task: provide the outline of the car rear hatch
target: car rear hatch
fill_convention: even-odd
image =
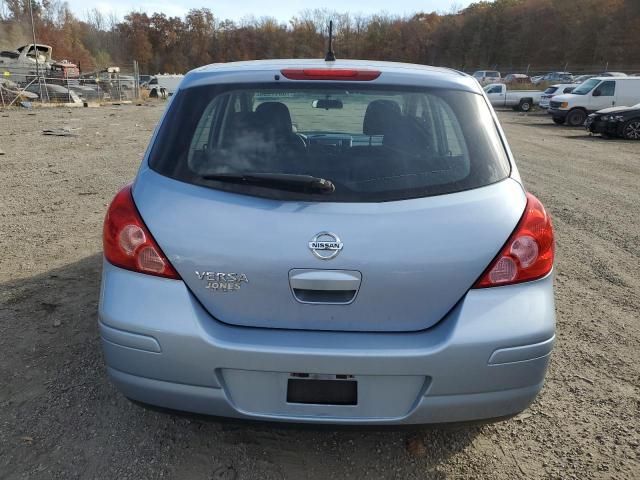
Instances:
[[[222,322],[239,325],[274,328],[369,331],[407,331],[425,329],[435,324],[461,299],[497,253],[515,227],[524,209],[525,198],[520,185],[512,180],[470,191],[436,197],[378,204],[281,202],[269,199],[248,197],[185,184],[164,178],[152,171],[146,171],[140,178],[134,192],[135,201],[148,227],[186,284],[211,315]],[[313,254],[309,244],[319,232],[333,232],[343,245],[334,258],[324,261]]]
[[[288,82],[285,90],[271,91],[265,86],[231,86],[215,92],[197,89],[192,100],[183,90],[174,100],[160,130],[146,167],[141,170],[133,190],[135,203],[148,228],[191,292],[215,319],[229,324],[269,328],[358,331],[414,331],[432,327],[463,298],[509,237],[522,214],[526,201],[521,185],[508,177],[509,165],[487,105],[480,94],[436,91],[364,91],[360,97],[355,86],[320,91]],[[270,184],[230,172],[256,172],[322,177],[335,183],[335,191],[315,191],[277,182]],[[257,134],[255,128],[284,124],[278,140]],[[259,116],[258,127],[241,127]],[[245,152],[260,144],[258,156]]]

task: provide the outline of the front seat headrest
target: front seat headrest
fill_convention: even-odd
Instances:
[[[366,110],[363,123],[363,133],[368,136],[379,135],[383,135],[388,128],[400,119],[401,115],[401,110],[399,104],[392,100],[383,100],[381,99],[370,102]]]
[[[259,105],[258,106],[255,111],[257,127],[269,130],[277,135],[288,135],[292,133],[292,122],[289,110],[286,105],[280,102],[266,102]]]

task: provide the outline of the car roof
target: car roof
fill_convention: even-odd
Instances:
[[[406,63],[360,60],[349,60],[339,59],[333,62],[326,62],[321,59],[277,59],[219,63],[203,66],[189,72],[181,85],[181,89],[205,85],[225,83],[271,83],[275,81],[290,82],[298,82],[280,76],[280,71],[284,69],[316,68],[321,69],[333,68],[338,69],[369,69],[381,71],[381,75],[376,80],[362,82],[352,81],[348,83],[357,84],[412,85],[463,90],[478,93],[482,92],[480,85],[473,77],[453,69]],[[311,82],[320,84],[328,82],[323,80],[312,80]],[[277,74],[279,79],[274,79]]]
[[[614,76],[595,76],[597,77],[592,77],[590,80],[596,79],[594,80],[618,81],[639,81],[640,77],[636,77],[622,76],[618,77]]]

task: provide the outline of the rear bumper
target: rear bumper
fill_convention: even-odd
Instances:
[[[114,384],[128,397],[146,403],[174,409],[221,416],[301,422],[384,424],[405,424],[468,421],[513,415],[526,408],[541,389],[554,339],[555,319],[551,276],[526,284],[472,291],[436,326],[426,331],[409,333],[367,333],[276,330],[229,326],[211,318],[182,282],[143,275],[119,269],[105,262],[99,310],[99,325],[108,373]],[[293,404],[286,402],[286,383],[291,372],[351,375],[358,383],[358,404],[353,406]]]

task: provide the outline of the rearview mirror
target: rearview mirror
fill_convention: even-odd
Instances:
[[[317,99],[312,102],[312,108],[318,108],[327,110],[332,109],[343,109],[343,103],[341,100],[333,99]]]
[[[595,90],[594,90],[592,95],[593,97],[597,97],[601,96],[601,91],[597,89]]]

